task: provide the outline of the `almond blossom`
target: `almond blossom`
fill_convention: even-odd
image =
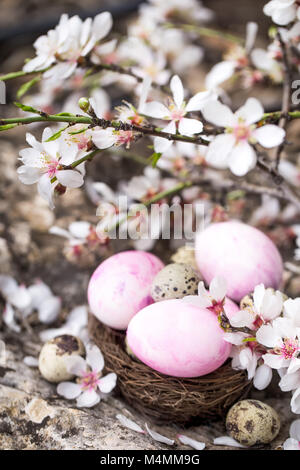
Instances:
[[[286,25],[293,21],[296,18],[300,19],[300,8],[298,0],[270,0],[264,7],[263,11],[267,16],[271,16],[274,23],[281,25]]]
[[[217,101],[212,101],[205,106],[202,112],[206,120],[214,124],[225,128],[225,132],[215,137],[213,141],[210,143],[206,157],[208,163],[217,168],[224,169],[229,167],[233,174],[237,176],[243,176],[253,169],[256,165],[257,159],[256,153],[251,144],[257,143],[266,148],[270,148],[278,146],[283,142],[285,135],[285,131],[278,126],[272,124],[268,124],[257,127],[256,123],[263,117],[264,111],[262,106],[256,98],[249,98],[243,106],[233,113],[229,107]]]
[[[64,21],[63,29],[65,34],[64,39],[55,53],[56,65],[52,66],[44,75],[46,79],[56,80],[57,78],[61,80],[70,77],[75,70],[79,62],[80,58],[84,57],[91,52],[95,45],[108,34],[112,26],[112,17],[109,12],[105,12],[96,16],[94,19],[88,18],[83,22],[77,15],[70,18],[66,17]]]
[[[265,288],[263,284],[256,286],[253,293],[253,307],[245,308],[236,313],[230,320],[231,325],[235,327],[247,327],[254,330],[258,328],[263,324],[268,322],[278,317],[282,313],[283,305],[283,294],[279,291],[274,292],[272,288]]]
[[[77,159],[79,150],[77,145],[70,145],[66,147],[65,143],[63,139],[59,139],[47,142],[47,141],[53,134],[50,128],[45,128],[42,137],[42,142],[38,142],[32,134],[28,133],[26,135],[27,143],[32,147],[24,149],[19,152],[20,159],[23,164],[17,171],[19,178],[21,182],[28,185],[38,183],[38,192],[48,203],[51,208],[54,209],[53,196],[54,188],[59,183],[65,187],[76,188],[81,186],[84,182],[83,177],[84,168],[83,164],[74,169],[63,169],[63,165],[70,165]]]
[[[161,130],[164,132],[174,134],[178,131],[180,134],[187,135],[199,134],[203,129],[203,124],[200,120],[185,117],[188,112],[197,111],[202,110],[206,104],[217,97],[214,93],[207,91],[199,92],[191,98],[185,104],[184,97],[184,91],[182,83],[179,77],[176,75],[171,78],[170,85],[172,93],[172,98],[169,98],[167,106],[157,101],[146,103],[142,111],[145,115],[155,118],[170,121],[168,125]],[[165,152],[172,144],[172,141],[157,136],[154,140],[154,148],[156,152],[161,153]]]
[[[24,319],[35,311],[37,312],[39,321],[42,323],[47,324],[54,322],[57,318],[61,309],[61,299],[53,294],[51,290],[46,284],[41,281],[37,281],[27,288],[24,284],[18,284],[17,281],[10,276],[6,275],[0,275],[0,291],[6,302],[3,314],[3,320],[8,327],[14,331],[20,332],[21,328],[18,321]]]
[[[224,306],[227,287],[226,281],[222,276],[218,276],[213,278],[209,286],[209,291],[206,290],[203,281],[200,281],[198,287],[198,296],[184,296],[183,301],[191,303],[207,309],[212,311],[217,315],[222,314]]]
[[[283,450],[300,450],[300,419],[297,419],[291,423],[289,431],[290,436],[283,444]]]
[[[300,347],[300,329],[296,328],[292,320],[288,318],[276,318],[271,324],[263,325],[259,328],[256,334],[256,338],[259,343],[271,349],[270,351],[263,355],[264,363],[275,369],[279,369],[284,367],[288,368],[286,373],[292,373],[296,371],[300,368],[300,358],[298,358]]]
[[[103,394],[104,396],[112,391],[116,384],[117,377],[115,373],[110,373],[103,377],[102,375],[102,371],[104,367],[104,359],[102,353],[96,345],[86,344],[86,360],[80,356],[70,356],[65,359],[67,369],[69,372],[77,377],[76,383],[70,382],[61,382],[57,387],[57,393],[68,399],[76,399],[77,407],[92,407],[99,403]]]
[[[209,73],[207,74],[205,84],[208,89],[214,89],[224,82],[230,79],[236,71],[242,70],[249,65],[249,55],[254,44],[255,43],[258,27],[257,23],[249,22],[246,28],[246,35],[245,46],[243,47],[239,45],[234,45],[224,57],[225,60],[222,61],[213,66]]]

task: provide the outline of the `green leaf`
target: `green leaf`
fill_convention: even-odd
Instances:
[[[67,129],[68,125],[62,128],[58,131],[56,132],[50,137],[45,141],[48,142],[56,140],[59,138],[64,130]]]
[[[0,131],[4,131],[15,127],[19,124],[15,123],[12,123],[14,124],[10,124],[2,125],[0,127]]]
[[[230,191],[227,195],[227,200],[230,201],[237,200],[244,197],[245,195],[245,191],[241,190],[232,190],[234,191]]]
[[[19,108],[26,112],[30,112],[35,114],[39,114],[42,113],[38,110],[30,106],[28,106],[18,102],[14,102],[15,105]]]
[[[256,341],[256,337],[248,337],[246,338],[245,338],[241,341],[244,342],[254,342]]]
[[[83,133],[88,129],[86,127],[77,131],[74,131],[68,132],[68,134],[73,135],[75,135]]]
[[[160,158],[162,154],[162,153],[155,152],[150,156],[151,164],[152,162],[152,167],[155,168],[157,164],[157,163]]]
[[[25,83],[18,89],[17,94],[17,98],[20,98],[26,94],[30,88],[31,88],[37,83],[41,80],[41,76],[36,76],[38,77],[35,77],[29,81]]]
[[[64,116],[71,117],[75,117],[77,116],[71,113],[66,112],[62,112],[55,115],[56,116]]]

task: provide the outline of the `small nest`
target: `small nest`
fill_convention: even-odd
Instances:
[[[153,418],[158,422],[168,422],[177,423],[182,425],[201,422],[224,417],[228,409],[238,400],[246,396],[251,386],[251,382],[247,378],[245,371],[236,371],[231,368],[229,361],[212,373],[198,378],[179,378],[163,375],[129,356],[125,349],[125,333],[108,328],[90,314],[89,319],[89,335],[99,347],[104,355],[106,372],[115,372],[118,377],[118,389],[120,393],[131,406],[145,416]]]

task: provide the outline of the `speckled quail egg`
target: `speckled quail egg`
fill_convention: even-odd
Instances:
[[[192,267],[186,264],[177,263],[173,263],[164,267],[154,278],[151,289],[151,295],[155,302],[170,299],[177,299],[182,298],[187,295],[197,295],[198,291],[198,284],[200,280],[199,277]]]
[[[280,428],[280,420],[276,411],[268,405],[260,401],[249,399],[237,402],[229,411],[226,418],[226,428],[231,437],[240,443],[245,446],[261,445],[270,443],[278,435]]]
[[[65,358],[72,355],[78,355],[83,356],[85,353],[84,345],[80,339],[71,335],[61,335],[45,343],[42,348],[39,357],[39,369],[42,376],[50,382],[57,383],[72,379],[74,376],[67,371],[65,362]]]
[[[171,256],[171,261],[175,263],[187,264],[193,268],[195,272],[199,273],[199,272],[195,257],[195,250],[191,246],[185,245],[179,248],[178,248],[176,252]]]

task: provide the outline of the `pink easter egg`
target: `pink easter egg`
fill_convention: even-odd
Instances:
[[[229,356],[231,349],[231,345],[223,339],[224,333],[218,322],[217,315],[206,309],[187,302],[182,299],[172,299],[155,303],[143,309],[130,321],[127,331],[127,340],[130,347],[138,359],[153,369],[169,376],[182,377],[197,377],[205,375],[219,368]]]
[[[197,234],[195,244],[195,255],[198,267],[206,283],[210,283],[215,276],[223,276],[227,282],[227,295],[236,301],[240,301],[244,296],[254,290],[255,286],[262,283],[267,287],[272,287],[278,290],[283,274],[283,264],[281,256],[277,248],[271,240],[261,231],[249,225],[236,221],[229,221],[227,222],[215,223],[210,225],[205,229]]]
[[[112,256],[100,264],[91,277],[88,287],[88,300],[91,311],[101,322],[113,328],[120,329],[126,329],[131,318],[140,310],[153,302],[150,292],[152,282],[155,276],[164,266],[161,260],[154,255],[143,251],[125,251]]]

